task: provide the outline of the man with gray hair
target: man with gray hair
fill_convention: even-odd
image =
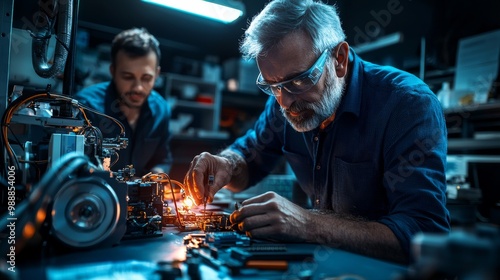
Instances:
[[[252,129],[219,154],[202,153],[194,158],[185,179],[186,189],[199,205],[206,199],[211,202],[216,192],[224,187],[234,191],[241,191],[257,183],[272,171],[281,157],[285,157],[301,186],[312,202],[312,209],[304,209],[272,191],[243,201],[242,206],[231,215],[231,221],[242,231],[253,237],[284,241],[314,242],[334,246],[361,254],[401,263],[410,262],[410,241],[417,232],[448,232],[450,227],[449,213],[446,208],[445,185],[445,165],[447,146],[445,119],[439,102],[429,87],[415,76],[392,67],[376,65],[363,60],[347,45],[336,7],[313,0],[273,0],[250,23],[240,47],[243,56],[256,59],[260,71],[256,83],[261,90],[270,96],[262,113]],[[214,175],[214,182],[208,187],[205,182],[208,175]]]

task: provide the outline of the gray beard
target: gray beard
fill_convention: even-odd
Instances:
[[[335,76],[333,68],[328,65],[327,68],[327,73],[325,85],[325,89],[321,97],[317,102],[311,103],[300,100],[295,102],[291,105],[291,109],[295,111],[309,110],[313,112],[312,114],[303,114],[298,117],[292,117],[282,108],[280,110],[290,124],[296,131],[301,132],[310,131],[320,126],[322,122],[334,114],[338,108],[344,93],[345,85],[345,79],[340,79]]]

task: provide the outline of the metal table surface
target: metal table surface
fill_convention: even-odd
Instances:
[[[313,257],[303,261],[288,260],[286,269],[243,269],[236,274],[223,267],[208,263],[186,255],[187,249],[183,237],[194,232],[181,232],[172,226],[163,229],[163,235],[158,237],[151,237],[132,240],[123,240],[115,246],[84,251],[74,251],[48,257],[43,257],[19,264],[17,268],[17,279],[47,279],[51,280],[70,279],[97,279],[101,280],[114,279],[239,279],[308,279],[315,280],[338,279],[395,279],[405,274],[407,267],[359,255],[322,245],[312,244],[286,244],[290,250],[299,250],[310,253]]]

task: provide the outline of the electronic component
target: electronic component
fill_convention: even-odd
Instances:
[[[205,240],[207,243],[216,247],[241,246],[250,246],[250,238],[245,235],[234,232],[212,232],[206,234]]]
[[[179,227],[182,231],[202,230],[206,232],[217,232],[232,231],[232,228],[229,219],[230,214],[225,212],[219,212],[205,211],[205,213],[196,213],[190,210],[181,209],[177,211],[179,213],[172,213],[173,209],[167,209],[163,216],[163,226],[175,226]]]
[[[163,188],[160,183],[148,181],[144,182],[139,179],[138,180],[126,182],[128,191],[127,218],[127,231],[124,238],[132,238],[158,236],[162,235],[163,198]]]
[[[49,166],[56,162],[65,154],[71,152],[75,152],[79,153],[83,155],[84,153],[84,135],[67,134],[63,134],[55,133],[51,135],[49,147]]]
[[[33,185],[40,180],[43,173],[64,154],[75,151],[86,155],[91,162],[100,169],[107,170],[118,160],[117,151],[127,148],[128,140],[125,136],[125,129],[122,123],[113,117],[103,114],[91,108],[87,107],[68,96],[50,92],[50,85],[45,89],[34,89],[15,86],[9,104],[3,113],[1,124],[2,135],[0,141],[5,148],[8,164],[15,167],[17,174],[23,179],[17,182],[26,185]],[[97,127],[93,126],[86,116],[86,111],[101,115],[109,119],[119,127],[120,133],[112,138],[104,138],[101,132]],[[11,145],[9,138],[11,124],[19,128],[16,132],[23,131],[24,125],[41,126],[33,129],[38,133],[29,137],[29,144],[20,142]],[[31,152],[18,156],[19,148],[24,151],[25,147]],[[110,163],[103,167],[106,160]],[[112,164],[111,157],[116,157]],[[5,174],[8,170],[0,170]],[[80,111],[82,118],[78,115]]]
[[[210,232],[201,234],[197,233],[190,234],[184,237],[184,241],[187,251],[187,258],[200,259],[206,264],[223,273],[228,273],[235,275],[241,274],[243,270],[248,269],[275,270],[284,270],[288,269],[288,261],[298,261],[309,262],[314,260],[314,250],[302,244],[277,244],[260,240],[252,239],[241,233],[232,231],[233,232]]]
[[[127,218],[127,231],[126,238],[133,237],[146,237],[150,236],[161,235],[162,227],[174,226],[179,228],[182,231],[188,231],[201,230],[208,232],[233,231],[229,219],[229,213],[221,212],[203,211],[201,214],[191,210],[192,200],[184,195],[183,186],[180,182],[170,179],[168,175],[163,173],[159,174],[150,173],[137,180],[130,180],[133,176],[132,171],[130,170],[120,171],[115,174],[122,180],[128,179],[127,184],[128,193]],[[176,198],[175,192],[173,189],[173,184],[180,186],[180,199]],[[167,204],[170,199],[174,205],[174,209]],[[170,185],[170,192],[165,190],[165,185]]]
[[[301,260],[313,259],[313,252],[309,248],[305,249],[301,246],[295,246],[292,244],[284,244],[264,243],[262,244],[253,244],[252,246],[240,247],[234,247],[230,248],[231,257],[240,261],[245,262],[252,260]]]

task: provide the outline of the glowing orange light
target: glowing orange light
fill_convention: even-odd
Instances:
[[[37,211],[36,218],[36,222],[39,224],[43,222],[45,220],[46,216],[46,211],[43,209],[39,209],[39,211]]]
[[[185,208],[190,209],[191,209],[194,204],[194,203],[191,197],[185,197],[185,198],[183,202]]]
[[[34,233],[35,233],[35,229],[34,225],[30,222],[28,222],[23,229],[23,233],[22,233],[24,238],[29,238],[33,237]]]

